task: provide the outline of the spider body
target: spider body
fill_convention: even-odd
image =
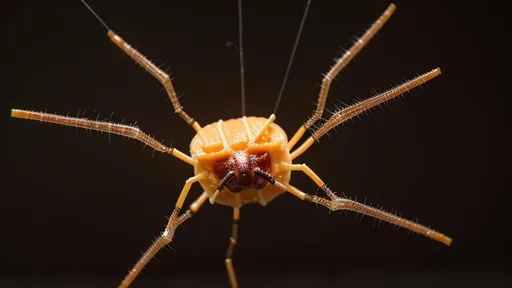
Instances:
[[[281,183],[288,184],[290,180],[290,169],[283,169],[283,164],[291,164],[290,152],[287,148],[287,136],[283,129],[276,124],[271,122],[274,117],[268,119],[261,117],[245,117],[224,121],[220,121],[207,125],[197,132],[191,143],[190,148],[191,155],[196,161],[194,168],[195,176],[206,172],[208,177],[198,182],[208,194],[209,198],[217,203],[235,207],[240,207],[249,203],[257,203],[264,205],[285,191],[278,186],[268,185],[266,180],[253,172],[257,169],[270,175]],[[223,179],[229,171],[234,171],[234,177],[228,180],[224,189],[213,200],[212,198],[221,179]]]
[[[323,206],[333,211],[347,210],[365,214],[407,229],[448,245],[453,241],[450,237],[418,223],[338,195],[326,185],[322,179],[304,163],[296,165],[292,163],[330,130],[360,114],[376,106],[386,102],[440,75],[441,70],[437,68],[416,77],[384,92],[334,112],[319,125],[315,125],[322,117],[331,82],[359,51],[364,47],[391,16],[396,8],[392,3],[384,12],[350,49],[349,48],[324,77],[313,116],[300,127],[289,141],[285,132],[274,121],[276,117],[273,113],[269,118],[245,116],[243,81],[243,52],[240,44],[242,84],[242,117],[225,121],[221,120],[203,127],[185,112],[176,94],[170,76],[158,67],[111,30],[87,4],[82,0],[105,27],[111,41],[162,84],[170,99],[175,112],[197,133],[190,143],[190,156],[175,148],[166,146],[134,126],[27,110],[11,109],[12,117],[82,128],[120,135],[135,139],[160,152],[173,156],[194,168],[194,175],[186,180],[164,230],[131,269],[119,286],[125,288],[131,284],[147,264],[160,250],[171,242],[178,227],[197,213],[208,198],[212,204],[217,203],[229,206],[233,208],[232,231],[225,263],[227,272],[232,287],[239,287],[232,261],[233,250],[237,242],[241,206],[246,204],[257,203],[264,205],[276,197],[287,192],[301,200]],[[324,192],[321,196],[304,192],[290,184],[291,171],[304,173]],[[198,182],[205,191],[194,200],[187,210],[183,210],[186,201],[193,184]],[[315,127],[310,136],[296,148],[293,148],[311,127]],[[239,0],[239,28],[241,32],[241,0]],[[301,25],[303,24],[310,1],[308,1]]]

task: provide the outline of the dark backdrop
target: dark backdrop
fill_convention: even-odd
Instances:
[[[443,68],[441,76],[401,98],[339,128],[299,158],[317,172],[333,189],[397,212],[406,218],[415,219],[454,238],[453,246],[447,247],[426,238],[350,213],[329,213],[327,209],[299,201],[290,195],[281,196],[264,208],[257,205],[244,206],[234,261],[242,287],[279,287],[383,287],[499,287],[510,279],[509,249],[504,180],[505,88],[504,73],[500,72],[506,34],[499,7],[489,2],[449,4],[444,1],[396,1],[397,11],[384,28],[333,83],[327,108],[332,109],[335,102],[351,103],[437,67]],[[6,16],[7,46],[14,51],[3,57],[10,62],[15,79],[3,86],[13,89],[2,97],[7,100],[4,159],[2,163],[7,173],[2,185],[1,281],[11,287],[114,287],[163,228],[186,178],[191,176],[194,170],[177,159],[151,151],[135,141],[99,133],[9,118],[9,108],[23,108],[138,124],[141,129],[185,152],[194,133],[175,113],[162,87],[109,41],[104,28],[79,1],[20,1]],[[237,48],[229,43],[237,41],[237,1],[97,1],[89,2],[110,27],[154,62],[169,70],[185,109],[202,124],[240,116],[240,87]],[[342,53],[386,9],[389,1],[313,1],[276,122],[291,136],[313,111],[322,76]],[[248,115],[267,116],[271,114],[306,1],[244,1],[244,34]],[[175,241],[149,265],[133,286],[224,287],[228,285],[223,263],[231,227],[231,208],[208,204],[176,233]],[[311,194],[317,191],[314,183],[299,173],[293,175],[292,183]],[[190,198],[198,196],[201,190],[195,185]]]

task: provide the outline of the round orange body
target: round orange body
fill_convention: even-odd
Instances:
[[[287,145],[288,141],[286,134],[282,128],[272,122],[265,128],[265,124],[269,119],[261,117],[244,117],[236,119],[231,119],[210,124],[202,128],[191,141],[190,148],[191,156],[196,162],[194,166],[195,175],[207,172],[209,176],[199,183],[211,198],[214,194],[221,180],[215,171],[214,165],[231,157],[236,153],[244,152],[250,155],[260,155],[267,152],[270,157],[270,167],[268,173],[277,181],[285,185],[289,183],[290,177],[290,170],[283,168],[282,163],[291,164],[291,160]],[[215,203],[236,207],[251,203],[259,203],[264,206],[276,197],[285,192],[277,186],[268,183],[261,189],[247,189],[234,193],[225,187],[215,198]],[[260,131],[263,127],[264,131]]]

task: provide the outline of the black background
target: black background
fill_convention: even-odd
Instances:
[[[397,11],[383,29],[333,83],[328,103],[351,103],[437,67],[443,69],[440,77],[362,118],[343,125],[298,159],[313,168],[334,190],[390,209],[453,237],[451,248],[384,223],[375,226],[373,219],[346,212],[340,215],[284,194],[264,208],[257,205],[244,206],[234,261],[242,287],[388,287],[498,287],[510,280],[510,265],[504,261],[510,257],[504,181],[505,88],[504,72],[500,72],[506,35],[504,18],[500,16],[500,7],[489,2],[450,4],[445,1],[396,1]],[[134,123],[157,138],[186,152],[194,132],[176,115],[162,87],[107,39],[105,29],[79,1],[18,1],[7,17],[7,45],[14,51],[4,59],[13,63],[14,80],[4,86],[14,90],[2,96],[8,103],[3,115],[7,124],[3,165],[7,173],[1,192],[2,225],[0,271],[5,287],[115,287],[164,226],[186,178],[193,174],[193,169],[177,159],[151,151],[136,141],[99,133],[9,118],[9,108],[20,108]],[[89,2],[114,31],[156,63],[172,72],[173,82],[186,110],[201,124],[240,116],[240,88],[237,46],[225,44],[237,41],[237,1],[95,1]],[[314,0],[276,121],[291,136],[313,111],[322,75],[386,8],[388,1],[339,1]],[[265,116],[271,114],[306,1],[264,1],[243,1],[245,59],[248,115]],[[206,204],[198,214],[178,230],[174,242],[151,262],[133,287],[174,285],[178,287],[229,286],[223,263],[231,227],[231,208]],[[299,173],[293,175],[292,184],[309,193],[318,191],[313,182]],[[190,198],[199,196],[200,186],[194,186]]]

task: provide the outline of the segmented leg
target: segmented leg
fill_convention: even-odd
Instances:
[[[362,101],[336,112],[324,123],[317,129],[312,134],[305,142],[290,154],[292,160],[296,158],[306,151],[315,141],[317,141],[330,130],[363,112],[392,99],[428,81],[441,74],[441,70],[437,68],[420,76],[419,76],[396,87],[373,97]]]
[[[201,128],[199,124],[183,110],[183,108],[176,94],[169,75],[164,72],[144,56],[111,30],[109,30],[108,35],[112,42],[114,43],[129,56],[159,81],[160,81],[166,90],[169,96],[176,113],[182,118],[198,132]]]
[[[328,196],[330,200],[322,197],[309,195],[290,185],[285,185],[288,192],[305,201],[319,204],[326,207],[332,211],[344,210],[348,210],[364,214],[401,227],[425,236],[442,243],[446,245],[450,245],[452,241],[450,237],[417,223],[397,216],[382,210],[357,202],[356,201],[338,196],[324,184],[321,188]]]
[[[232,257],[235,246],[238,240],[238,224],[240,217],[240,208],[234,208],[233,216],[232,233],[230,238],[230,242],[226,256],[225,263],[228,275],[232,288],[238,288],[238,283],[236,279],[236,276],[232,261]]]
[[[349,63],[383,26],[392,15],[396,8],[394,4],[390,4],[384,12],[363,35],[353,45],[350,49],[346,51],[342,57],[338,59],[334,66],[331,69],[324,77],[318,99],[317,107],[313,115],[305,124],[301,126],[289,142],[288,145],[288,149],[291,150],[304,134],[306,130],[312,126],[317,121],[321,118],[325,105],[331,83],[341,70],[346,67]]]
[[[419,224],[392,214],[355,201],[337,196],[333,191],[328,188],[325,184],[310,168],[305,165],[288,165],[287,169],[305,172],[326,194],[331,200],[316,196],[308,195],[290,184],[283,184],[276,180],[269,174],[257,169],[256,168],[255,173],[269,182],[270,184],[275,185],[297,197],[303,200],[319,204],[328,208],[333,211],[342,210],[348,210],[358,212],[396,225],[423,235],[447,245],[451,245],[452,239],[443,234]]]
[[[109,122],[97,121],[74,117],[62,116],[54,114],[24,110],[12,109],[11,112],[11,117],[58,124],[75,127],[82,128],[115,134],[135,139],[149,146],[158,151],[170,154],[191,165],[195,165],[195,160],[175,148],[166,146],[143,132],[137,127]]]
[[[207,173],[203,173],[190,178],[186,181],[164,231],[142,256],[128,274],[119,286],[121,288],[126,288],[132,283],[144,267],[160,249],[170,243],[173,238],[176,228],[193,215],[201,206],[204,203],[208,196],[205,192],[194,202],[186,212],[179,216],[180,211],[187,196],[192,184],[201,180],[207,177]]]

